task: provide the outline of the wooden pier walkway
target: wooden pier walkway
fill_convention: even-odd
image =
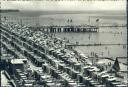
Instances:
[[[105,46],[118,45],[128,45],[126,44],[119,44],[121,43],[117,44],[74,44],[70,43],[72,44],[68,44],[65,46]]]
[[[127,27],[127,25],[101,25],[97,27],[111,27],[109,28],[114,27]]]

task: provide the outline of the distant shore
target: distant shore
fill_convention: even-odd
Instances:
[[[16,9],[12,10],[14,9],[0,9],[0,13],[11,12],[18,12],[20,11]]]

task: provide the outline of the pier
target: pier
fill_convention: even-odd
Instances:
[[[65,46],[107,46],[118,45],[122,45],[126,46],[128,44],[119,44],[121,43],[117,44],[75,44],[71,43],[73,44],[68,44]]]
[[[108,25],[100,25],[97,27],[102,27],[103,28],[107,27],[111,28],[122,27],[127,27],[127,25],[125,24],[120,24],[116,25],[112,24],[114,25],[110,25],[106,24]]]
[[[91,26],[87,25],[88,26],[47,26],[33,27],[28,27],[34,29],[34,30],[38,29],[36,30],[40,30],[44,32],[49,32],[53,33],[58,32],[98,32],[99,30],[99,28],[95,26]]]

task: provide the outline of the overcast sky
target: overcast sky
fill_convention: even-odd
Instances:
[[[2,1],[1,4],[1,8],[4,9],[13,9],[28,10],[59,10],[57,11],[62,10],[74,10],[72,11],[81,10],[126,10],[126,0],[113,1],[109,0],[107,1]]]

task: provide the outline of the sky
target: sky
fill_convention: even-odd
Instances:
[[[82,0],[80,1],[76,0],[72,1],[65,0],[61,1],[54,1],[56,0],[50,1],[43,0],[41,1],[42,0],[38,1],[26,1],[18,0],[20,1],[13,0],[15,1],[7,0],[9,1],[3,0],[1,2],[1,9],[12,9],[27,10],[43,10],[47,11],[50,10],[55,11],[53,10],[60,11],[64,10],[67,11],[71,11],[69,10],[75,11],[84,10],[82,11],[95,10],[126,10],[126,0],[122,0],[114,1],[111,0],[101,1],[96,0],[88,1],[87,0],[83,1]]]

